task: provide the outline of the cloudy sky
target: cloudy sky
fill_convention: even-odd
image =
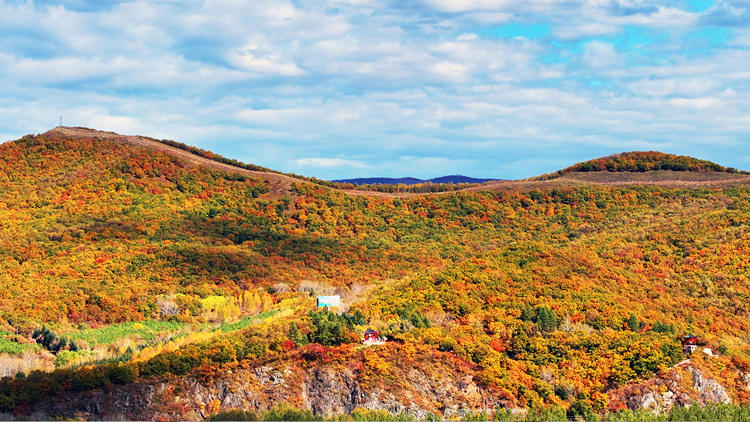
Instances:
[[[230,0],[94,1],[0,0],[0,142],[51,129],[63,118],[63,124],[181,141],[250,163],[324,179],[375,176],[409,176],[427,178],[451,174],[499,178],[522,178],[550,172],[577,162],[622,151],[653,150],[689,155],[750,171],[750,0]]]

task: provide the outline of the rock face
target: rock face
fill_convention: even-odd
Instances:
[[[490,413],[497,407],[510,405],[491,394],[475,381],[473,369],[464,362],[446,353],[429,356],[428,361],[405,358],[392,360],[385,366],[382,357],[395,350],[365,349],[337,359],[327,359],[328,350],[311,359],[252,362],[246,361],[215,373],[157,379],[142,379],[135,383],[82,392],[67,391],[30,408],[22,415],[31,419],[146,420],[202,420],[211,414],[236,409],[250,410],[261,413],[280,403],[287,403],[298,408],[309,409],[316,415],[325,416],[350,413],[357,408],[384,410],[394,414],[407,413],[421,420],[431,413],[448,420],[483,411]],[[732,403],[732,398],[708,369],[686,363],[641,383],[633,384],[608,392],[610,410],[626,408],[668,412],[673,406],[705,405],[711,403]],[[750,380],[750,375],[739,373],[738,380]]]
[[[703,370],[692,366],[688,364],[672,369],[666,373],[655,377],[643,383],[629,385],[618,390],[610,392],[610,410],[614,410],[623,404],[628,408],[632,410],[642,409],[657,412],[668,412],[675,406],[689,406],[693,404],[704,405],[714,403],[732,403],[731,397],[720,383],[706,374]]]
[[[224,372],[219,376],[206,378],[188,377],[157,380],[140,380],[135,383],[79,393],[67,392],[35,406],[28,415],[35,419],[140,420],[202,420],[210,414],[235,409],[251,410],[261,413],[279,403],[287,403],[299,408],[310,409],[315,415],[326,416],[348,413],[357,408],[385,410],[394,414],[407,413],[421,419],[431,413],[443,415],[447,418],[461,416],[471,412],[490,411],[501,403],[492,399],[474,380],[471,371],[457,366],[448,357],[446,363],[432,362],[425,370],[410,364],[389,368],[387,372],[377,373],[376,369],[353,367],[339,363],[290,366],[282,362],[272,362],[256,366],[246,363]]]
[[[314,414],[330,415],[336,413],[349,413],[361,403],[365,401],[367,396],[360,386],[355,380],[355,376],[349,371],[333,371],[325,369],[316,369],[307,373],[302,389],[302,400],[306,407],[312,410]]]
[[[94,419],[129,420],[139,419],[148,414],[153,416],[154,412],[144,413],[151,405],[163,386],[139,383],[117,388],[109,388],[84,392],[76,394],[66,394],[58,396],[53,400],[45,401],[32,410],[31,419],[41,420],[54,419],[59,415],[65,415],[64,418],[89,420]]]
[[[700,400],[704,403],[722,403],[727,404],[732,402],[731,399],[724,388],[714,379],[707,379],[702,372],[693,367],[691,370],[693,377],[693,387],[698,393]]]

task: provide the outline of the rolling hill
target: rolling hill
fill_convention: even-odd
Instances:
[[[430,193],[355,190],[245,164],[175,142],[76,128],[60,128],[0,145],[0,376],[0,411],[9,417],[54,418],[199,420],[210,417],[331,417],[371,420],[401,414],[401,418],[498,418],[623,417],[645,408],[677,412],[683,404],[750,403],[750,282],[747,270],[750,260],[750,175],[700,160],[657,153],[630,153],[598,159],[534,180],[498,181],[454,191]],[[682,335],[695,334],[711,355],[698,351],[683,364]],[[343,304],[337,313],[316,310],[315,297],[340,294]],[[360,336],[368,327],[389,341],[363,348]]]
[[[488,182],[496,179],[482,179],[458,175],[449,175],[425,180],[411,177],[397,178],[378,177],[346,179],[332,180],[335,183],[361,185],[366,184],[387,184],[391,185],[396,184],[400,184],[411,185],[427,183],[450,184],[479,184]]]

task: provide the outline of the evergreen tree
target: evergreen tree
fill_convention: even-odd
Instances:
[[[306,336],[302,335],[299,329],[297,324],[293,321],[290,325],[289,331],[288,335],[289,339],[297,345],[300,346],[304,345],[308,343]]]
[[[339,345],[345,343],[351,342],[353,337],[349,328],[350,324],[346,317],[325,310],[320,312],[310,311],[308,314],[312,324],[311,331],[308,335],[310,342],[317,343],[327,346]]]
[[[535,319],[534,316],[534,310],[532,306],[527,304],[522,310],[522,312],[520,318],[523,321],[532,321]]]
[[[635,316],[632,312],[626,322],[631,331],[639,331],[641,327],[641,325],[636,316]]]
[[[553,331],[557,328],[559,324],[559,320],[554,310],[541,306],[536,309],[536,322],[542,332],[549,332]]]

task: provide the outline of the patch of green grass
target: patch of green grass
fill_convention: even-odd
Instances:
[[[118,324],[96,329],[88,329],[64,335],[73,341],[84,340],[91,346],[99,344],[111,344],[119,340],[130,337],[137,337],[146,342],[150,342],[158,335],[164,333],[176,333],[190,325],[185,323],[168,321],[164,321],[147,320],[140,322],[130,322]],[[224,324],[214,330],[216,331],[228,332],[241,330],[253,324],[270,317],[280,312],[280,310],[272,310],[256,316],[243,318],[237,322]],[[171,337],[172,339],[179,338],[180,334]]]
[[[180,322],[162,321],[148,320],[141,322],[130,322],[119,324],[97,329],[91,329],[69,334],[68,337],[73,340],[84,340],[91,345],[100,344],[109,344],[121,339],[136,335],[145,341],[150,341],[156,337],[159,333],[179,331],[188,325]]]
[[[17,354],[21,354],[25,350],[31,348],[38,349],[39,347],[35,344],[22,344],[0,337],[0,353]]]
[[[75,352],[67,350],[62,350],[56,355],[54,361],[53,361],[55,368],[58,368],[66,365],[70,362],[80,357],[87,357],[91,355],[91,351],[85,350]]]
[[[272,310],[261,314],[257,316],[249,316],[245,317],[238,321],[233,323],[222,324],[217,330],[219,331],[226,332],[237,331],[245,328],[259,321],[270,317],[282,311],[278,310]]]

